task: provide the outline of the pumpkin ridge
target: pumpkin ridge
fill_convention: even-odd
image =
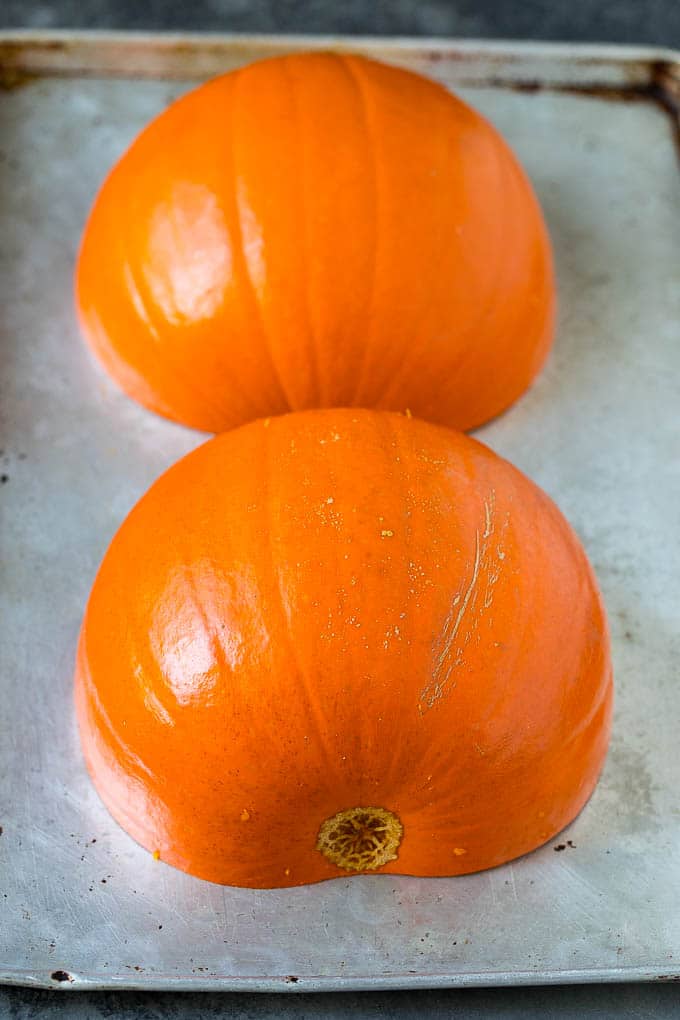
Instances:
[[[263,544],[268,550],[268,563],[273,581],[272,588],[276,595],[279,616],[285,621],[286,626],[282,628],[292,659],[296,666],[298,682],[303,692],[307,704],[309,721],[314,727],[316,746],[320,749],[325,761],[325,772],[328,777],[333,776],[332,759],[324,738],[324,724],[319,712],[319,702],[314,696],[314,685],[302,661],[295,642],[290,635],[290,619],[282,589],[280,572],[276,565],[271,540],[272,535],[270,501],[267,497],[271,462],[279,464],[282,459],[272,456],[272,434],[275,430],[271,428],[263,428],[263,455],[261,459],[264,497],[262,501],[266,524],[266,540]]]
[[[232,102],[229,109],[228,140],[227,152],[232,171],[230,185],[225,191],[231,206],[233,216],[234,250],[234,263],[239,271],[238,280],[249,299],[249,303],[254,312],[254,318],[258,325],[262,340],[262,346],[271,367],[273,377],[282,397],[286,408],[291,408],[292,404],[276,361],[268,333],[260,296],[254,284],[248,262],[248,258],[242,243],[244,235],[241,206],[238,194],[238,181],[236,150],[234,141],[235,131],[235,110],[238,100],[238,84],[244,77],[237,72],[234,77],[232,89]]]
[[[306,165],[307,161],[306,152],[305,132],[300,113],[300,103],[294,79],[288,66],[289,57],[283,57],[280,66],[290,97],[292,112],[292,121],[295,131],[294,137],[301,162],[300,172],[296,176],[296,183],[294,201],[301,219],[300,248],[302,255],[301,290],[307,329],[307,349],[315,402],[324,403],[320,400],[321,390],[318,360],[315,340],[316,330],[310,305],[309,280],[310,251],[309,238],[309,222],[305,191]]]
[[[370,359],[372,328],[378,265],[377,253],[379,200],[380,190],[378,186],[378,161],[374,133],[368,111],[368,102],[361,75],[350,56],[339,54],[338,61],[350,79],[359,98],[362,112],[362,120],[372,167],[371,181],[373,200],[373,242],[371,246],[372,255],[370,281],[367,287],[368,300],[366,306],[367,327],[363,339],[363,352],[361,362],[355,373],[356,382],[353,395],[350,403],[354,406],[360,406],[361,402],[360,396]]]

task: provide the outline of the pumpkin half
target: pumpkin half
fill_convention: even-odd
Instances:
[[[553,334],[554,284],[548,237],[532,188],[510,149],[487,121],[438,84],[410,72],[359,57],[308,53],[263,61],[214,79],[171,105],[136,140],[104,183],[85,229],[77,270],[77,304],[83,332],[113,377],[133,397],[156,412],[202,430],[219,432],[262,416],[313,407],[362,406],[397,410],[468,430],[502,411],[524,391],[542,364]]]
[[[300,413],[256,422],[213,439],[176,464],[150,488],[116,534],[95,580],[82,628],[76,670],[77,707],[86,762],[104,801],[123,828],[164,861],[218,883],[257,887],[296,885],[367,870],[426,876],[453,875],[491,867],[534,849],[572,820],[593,790],[608,742],[612,691],[607,625],[592,571],[575,534],[550,499],[511,465],[465,435],[391,413],[345,410]]]

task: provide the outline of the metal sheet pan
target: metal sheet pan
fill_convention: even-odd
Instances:
[[[0,757],[0,981],[67,988],[104,987],[314,990],[676,978],[680,977],[680,540],[680,193],[673,100],[680,78],[680,55],[610,48],[406,41],[10,34],[0,39],[3,91],[0,95],[0,414],[1,418]],[[505,133],[527,166],[542,200],[555,244],[561,301],[558,345],[539,381],[517,406],[478,435],[518,464],[556,498],[581,535],[600,578],[612,622],[617,689],[614,737],[604,776],[591,802],[567,832],[542,849],[504,868],[453,880],[361,876],[297,889],[261,892],[211,886],[155,862],[111,822],[87,779],[78,750],[70,693],[74,645],[84,603],[100,558],[119,522],[155,476],[204,437],[160,420],[128,401],[91,361],[77,335],[71,300],[72,267],[85,214],[105,171],[146,121],[195,80],[258,56],[305,45],[348,47],[419,69],[459,89]]]

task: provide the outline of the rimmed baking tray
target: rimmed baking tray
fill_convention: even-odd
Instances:
[[[0,458],[0,981],[68,988],[360,989],[680,978],[680,190],[675,103],[680,87],[680,54],[617,48],[360,39],[6,33],[0,37]],[[613,628],[617,697],[613,741],[604,776],[590,804],[568,831],[539,851],[500,869],[457,879],[358,877],[297,889],[260,892],[211,886],[155,862],[114,825],[94,794],[80,759],[72,711],[71,678],[76,635],[89,587],[106,545],[126,512],[158,473],[204,437],[158,419],[127,400],[92,362],[77,334],[71,299],[72,268],[84,217],[104,173],[146,121],[195,81],[263,55],[314,46],[351,49],[414,68],[460,90],[503,131],[524,161],[542,200],[555,245],[561,306],[558,342],[541,379],[511,411],[478,434],[521,467],[554,496],[580,533],[600,578]]]

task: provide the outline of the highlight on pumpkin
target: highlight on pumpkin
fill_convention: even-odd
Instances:
[[[506,410],[528,387],[546,358],[554,332],[555,290],[550,244],[541,211],[529,180],[505,141],[487,120],[444,87],[413,72],[358,56],[328,53],[299,53],[258,62],[220,76],[183,96],[148,125],[103,182],[84,231],[76,272],[76,304],[83,334],[108,372],[130,396],[157,413],[199,429],[216,433],[260,417],[313,407],[354,406],[410,411],[424,419],[468,430]]]
[[[349,409],[303,412],[256,422],[210,440],[172,467],[144,494],[111,543],[93,585],[80,636],[75,682],[80,734],[88,768],[106,805],[125,830],[163,862],[218,883],[259,888],[308,883],[361,872],[428,876],[464,874],[500,864],[541,846],[576,816],[592,793],[605,756],[611,722],[612,682],[607,622],[595,579],[578,539],[555,505],[530,480],[483,445],[462,434],[402,415]]]

